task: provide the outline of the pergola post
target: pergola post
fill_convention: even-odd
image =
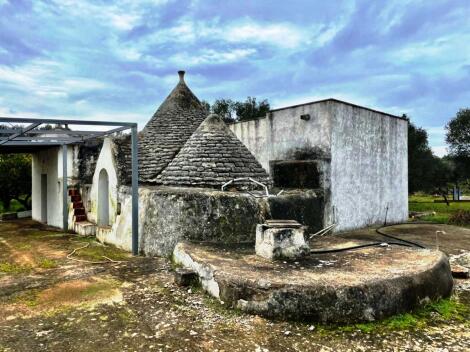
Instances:
[[[133,126],[131,129],[131,153],[132,157],[131,161],[132,165],[132,186],[131,184],[132,190],[132,251],[133,255],[139,255],[138,220],[138,161],[138,145],[137,126]]]
[[[63,178],[63,182],[62,180],[63,185],[62,189],[63,195],[62,193],[63,201],[63,229],[64,231],[68,231],[68,195],[67,174],[67,158],[68,160],[67,145],[63,143],[62,148],[62,152]]]

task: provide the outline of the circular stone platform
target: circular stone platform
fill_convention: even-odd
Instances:
[[[294,319],[306,319],[324,322],[348,323],[362,321],[370,321],[410,310],[428,301],[449,296],[452,290],[453,282],[447,257],[440,251],[393,246],[385,247],[372,247],[359,250],[329,254],[313,255],[303,260],[295,262],[271,262],[255,255],[253,246],[230,248],[207,244],[187,243],[179,243],[176,247],[173,255],[175,262],[198,273],[203,288],[213,296],[220,299],[225,305],[250,313],[272,317]]]

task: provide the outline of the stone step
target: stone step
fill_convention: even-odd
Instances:
[[[71,200],[73,203],[77,202],[81,202],[81,200],[82,200],[80,195],[73,195],[71,196]]]
[[[86,215],[85,210],[84,208],[74,208],[74,215]]]
[[[73,208],[75,209],[80,208],[84,208],[83,202],[81,201],[77,202],[73,202]]]
[[[96,225],[93,223],[86,221],[82,221],[84,222],[76,222],[74,225],[74,232],[82,236],[95,236],[96,234]]]
[[[76,223],[86,221],[87,219],[86,215],[75,215],[75,222],[78,222]]]
[[[68,192],[69,196],[73,196],[80,195],[80,194],[78,189],[69,189]]]

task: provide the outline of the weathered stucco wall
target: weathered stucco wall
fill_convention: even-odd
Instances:
[[[329,111],[327,103],[318,103],[314,104],[307,104],[285,109],[273,110],[266,118],[238,123],[232,124],[229,127],[251,152],[268,172],[270,172],[269,161],[275,160],[293,159],[293,155],[300,149],[309,148],[316,146],[321,148],[325,153],[329,152],[331,141],[331,127],[329,115]],[[299,117],[307,114],[311,116],[309,121],[303,120]]]
[[[95,169],[92,180],[92,184],[82,190],[82,195],[87,213],[88,220],[97,223],[98,219],[98,211],[99,177],[100,173],[103,169],[107,172],[109,183],[108,182],[109,206],[109,216],[110,226],[112,226],[116,220],[118,197],[118,182],[113,149],[114,145],[110,138],[105,138],[97,160]]]
[[[389,222],[399,222],[406,221],[408,217],[407,125],[406,121],[388,115],[341,103],[330,103],[333,130],[332,131],[331,148],[332,159],[331,170],[332,204],[338,226],[336,230],[345,230],[363,227],[374,224],[384,223],[385,219]]]
[[[256,225],[269,218],[286,219],[294,219],[310,225],[312,232],[318,229],[318,225],[321,221],[323,202],[322,194],[311,192],[302,194],[294,193],[271,198],[256,198],[246,193],[224,192],[209,189],[144,186],[139,186],[139,243],[140,251],[147,255],[167,256],[171,254],[177,242],[183,240],[192,240],[225,243],[254,242]],[[113,244],[126,250],[131,250],[131,214],[132,210],[130,190],[129,186],[120,186],[118,197],[121,203],[121,214],[116,216],[114,224],[109,231],[98,231],[97,237],[101,242]]]
[[[41,212],[42,208],[41,181],[41,174],[47,174],[47,225],[58,227],[63,227],[62,206],[62,177],[63,179],[62,149],[58,147],[48,149],[38,152],[32,155],[32,219],[39,221],[43,220]],[[67,174],[68,176],[67,183],[72,185],[77,175],[77,161],[76,148],[69,146],[67,154]]]
[[[141,237],[141,249],[148,255],[167,255],[171,254],[177,242],[183,239],[224,243],[236,243],[246,241],[254,241],[256,224],[263,222],[266,214],[265,203],[247,194],[216,191],[208,189],[161,187],[153,189],[148,189],[147,203],[144,205],[146,214],[143,225],[143,231]]]
[[[111,229],[106,231],[97,231],[97,238],[100,242],[111,244],[128,251],[132,251],[132,205],[131,188],[127,186],[120,186],[117,193],[118,195],[118,200],[121,204],[121,213],[115,215]],[[139,239],[141,239],[144,233],[143,226],[148,215],[147,212],[147,206],[150,193],[145,187],[139,187],[139,225],[138,229],[139,235]]]
[[[298,151],[318,147],[331,157],[331,164],[325,164],[323,172],[323,187],[325,191],[325,204],[324,225],[332,224],[334,218],[338,224],[337,231],[362,227],[385,221],[385,212],[389,222],[400,222],[406,220],[408,215],[407,190],[407,124],[404,120],[385,114],[334,100],[327,100],[273,111],[270,116],[262,119],[233,124],[229,126],[268,171],[270,160],[280,160],[299,159],[296,155]],[[306,121],[299,117],[305,114],[310,114],[310,120]]]

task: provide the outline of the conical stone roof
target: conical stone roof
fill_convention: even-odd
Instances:
[[[216,114],[210,114],[192,135],[177,155],[158,177],[158,182],[164,185],[218,188],[225,183],[235,178],[250,177],[260,182],[271,185],[270,177],[256,159],[244,145]]]
[[[197,98],[188,87],[184,81],[184,71],[179,71],[180,81],[163,103],[161,105],[139,135],[139,180],[142,182],[154,182],[156,178],[164,168],[168,165],[192,134],[206,117],[208,113]]]

